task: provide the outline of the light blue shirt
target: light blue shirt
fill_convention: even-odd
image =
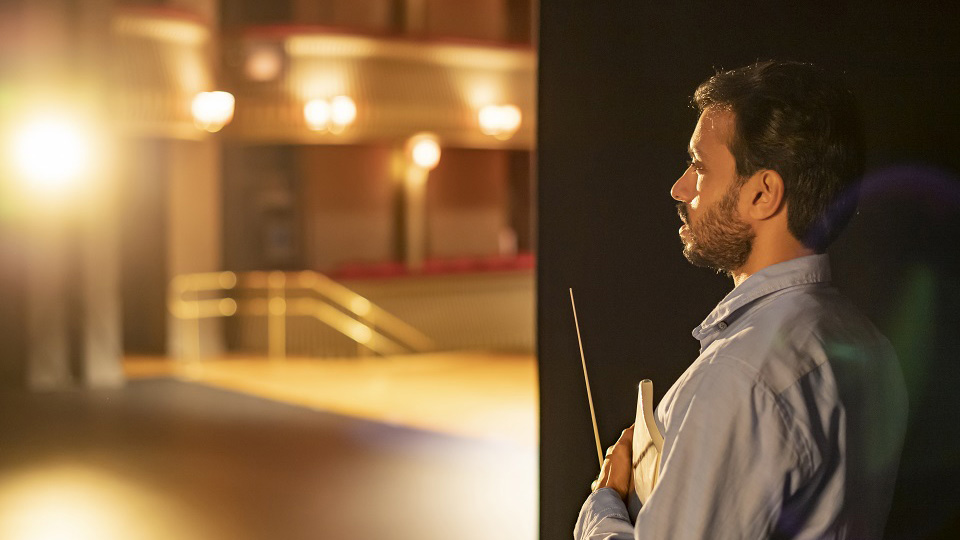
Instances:
[[[907,403],[902,374],[891,346],[870,321],[831,286],[828,256],[814,255],[772,265],[751,276],[730,292],[692,333],[701,343],[701,354],[666,394],[655,412],[664,440],[659,482],[633,525],[622,500],[611,487],[595,491],[583,504],[574,533],[575,539],[638,539],[881,538],[891,498],[906,423]]]

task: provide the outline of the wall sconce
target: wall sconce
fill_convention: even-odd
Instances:
[[[328,100],[321,98],[312,99],[304,105],[304,117],[309,129],[316,131],[329,131],[334,134],[342,133],[346,128],[354,123],[357,113],[356,104],[349,96],[341,95]]]
[[[191,108],[195,124],[199,128],[212,133],[220,130],[233,119],[235,99],[232,94],[222,91],[202,92],[196,95],[193,100]]]
[[[404,153],[407,165],[403,185],[403,219],[405,258],[408,268],[415,270],[422,268],[427,250],[426,219],[426,183],[431,170],[438,166],[441,156],[441,150],[437,136],[431,133],[424,132],[416,134],[407,140]]]
[[[428,133],[422,133],[409,138],[407,145],[407,150],[411,161],[413,165],[425,171],[433,170],[439,163],[441,155],[441,149],[436,136]]]
[[[478,120],[481,130],[484,134],[493,136],[499,140],[505,140],[510,138],[518,129],[522,121],[522,114],[520,110],[517,106],[510,104],[503,105],[488,105],[481,108],[478,113]]]

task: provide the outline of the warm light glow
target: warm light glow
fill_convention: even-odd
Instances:
[[[220,314],[228,317],[234,315],[237,311],[237,304],[235,300],[228,298],[224,298],[226,299],[221,299],[218,306]]]
[[[196,127],[211,132],[217,132],[232,120],[234,112],[235,100],[234,96],[228,92],[216,91],[214,92],[202,92],[196,95],[192,103],[192,112]]]
[[[514,105],[508,104],[506,105],[488,105],[481,108],[478,113],[478,119],[481,130],[484,134],[490,135],[502,140],[508,139],[518,130],[522,120],[522,114],[519,108]]]
[[[274,297],[269,300],[268,307],[269,314],[274,315],[281,315],[285,314],[287,308],[287,304],[284,298]]]
[[[435,135],[423,133],[412,137],[408,142],[408,151],[413,164],[422,169],[427,170],[432,170],[438,165],[441,155],[441,149]]]
[[[367,326],[359,322],[355,322],[351,324],[350,333],[354,340],[362,344],[368,344],[372,338],[372,330]]]
[[[0,538],[14,540],[127,540],[133,538],[152,540],[171,538],[189,540],[204,536],[200,532],[183,527],[175,524],[166,502],[134,486],[125,483],[117,477],[86,468],[59,466],[7,476],[0,482]]]
[[[362,297],[357,296],[352,299],[350,303],[351,312],[352,311],[359,316],[363,317],[369,314],[372,308],[370,301]]]
[[[328,129],[331,113],[331,109],[330,105],[326,100],[317,98],[308,101],[304,107],[304,116],[309,129],[316,131],[323,131]]]
[[[356,120],[357,108],[355,103],[349,96],[341,95],[328,100],[320,98],[311,99],[304,105],[304,115],[308,128],[314,131],[329,131],[335,134],[341,133]]]
[[[247,57],[244,67],[245,73],[249,79],[260,82],[275,80],[279,75],[283,66],[283,58],[277,47],[273,46],[259,46],[252,50]]]
[[[112,534],[110,530],[111,526],[105,519],[103,510],[96,508],[95,503],[82,495],[50,491],[34,493],[32,498],[25,501],[25,507],[14,527],[18,538],[25,540],[97,540],[101,534]]]
[[[237,285],[237,275],[233,272],[227,271],[225,272],[221,272],[218,278],[219,284],[222,288],[226,289],[230,289]]]
[[[357,112],[357,108],[353,100],[347,96],[335,96],[331,102],[331,119],[334,125],[344,127],[351,125],[355,120]]]
[[[48,113],[27,120],[13,135],[11,154],[12,162],[18,175],[32,191],[42,194],[50,194],[72,190],[80,180],[91,174],[94,162],[94,134],[77,120],[65,116]]]

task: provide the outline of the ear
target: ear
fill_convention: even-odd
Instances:
[[[750,218],[759,221],[767,220],[776,215],[785,206],[783,178],[776,171],[763,169],[757,172],[745,183],[741,191],[741,202],[746,205],[745,212]]]

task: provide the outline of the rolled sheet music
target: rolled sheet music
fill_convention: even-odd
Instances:
[[[631,520],[635,521],[640,508],[648,500],[658,480],[660,467],[661,454],[663,446],[663,437],[654,419],[653,406],[653,384],[649,379],[645,379],[639,384],[637,407],[634,427],[633,442],[633,489],[628,496],[628,508]]]

